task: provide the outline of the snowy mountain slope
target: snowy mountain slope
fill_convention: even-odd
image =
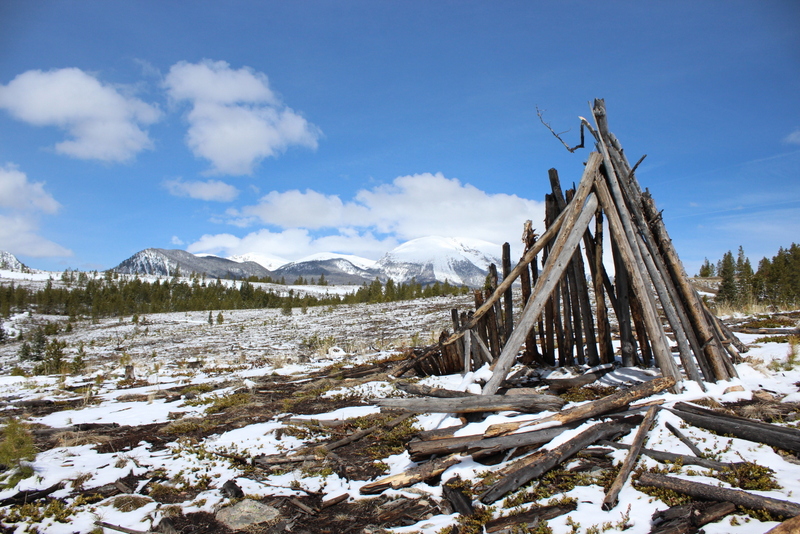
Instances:
[[[454,285],[483,286],[490,262],[500,266],[499,256],[502,247],[492,243],[476,239],[430,236],[409,241],[386,253],[378,262],[357,256],[334,253],[317,253],[293,262],[269,254],[253,253],[226,258],[209,255],[195,255],[182,250],[148,249],[141,251],[119,265],[114,270],[126,274],[152,274],[171,277],[178,269],[184,276],[194,272],[222,278],[244,278],[254,275],[259,277],[270,276],[274,279],[284,278],[289,284],[301,277],[308,280],[322,276],[331,284],[360,284],[378,279],[385,281],[391,278],[397,283],[407,283],[413,279],[422,284],[448,281]],[[274,266],[271,270],[265,266]]]
[[[26,273],[30,273],[31,269],[26,266],[22,263],[12,254],[6,251],[0,251],[0,269],[15,272]]]
[[[226,258],[239,263],[254,262],[262,266],[268,270],[273,271],[290,262],[289,260],[275,255],[260,253],[245,253],[247,254],[236,255]]]
[[[423,284],[446,280],[453,284],[462,284],[474,287],[482,286],[490,263],[501,264],[497,255],[502,248],[498,245],[477,239],[430,236],[409,241],[392,250],[379,260],[377,266],[383,274],[398,283],[405,283],[413,278]]]
[[[377,277],[381,279],[381,271],[374,269],[366,269],[355,265],[350,261],[342,257],[330,257],[326,259],[315,259],[288,263],[274,271],[273,278],[283,278],[290,283],[300,277],[307,278],[318,278],[323,275],[330,284],[359,284],[373,280]],[[325,258],[324,254],[319,256]]]
[[[215,256],[198,256],[182,250],[171,250],[151,248],[138,252],[118,265],[113,270],[123,274],[143,274],[165,276],[173,276],[177,273],[184,275],[192,273],[204,274],[211,277],[231,279],[246,278],[251,276],[262,277],[270,276],[271,272],[257,263],[250,261],[242,263]]]

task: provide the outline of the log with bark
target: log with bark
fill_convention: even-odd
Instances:
[[[647,486],[672,490],[695,498],[723,502],[729,502],[745,508],[758,510],[762,509],[775,516],[788,518],[800,515],[800,504],[775,498],[758,495],[741,490],[725,488],[691,481],[679,478],[645,472],[640,475],[637,481],[638,486]]]
[[[503,471],[504,476],[480,495],[479,500],[485,504],[489,504],[501,498],[508,493],[517,489],[531,480],[542,475],[583,449],[599,440],[607,439],[630,431],[631,426],[620,422],[605,422],[591,426],[574,437],[552,449],[540,451],[515,462]]]
[[[679,403],[669,410],[687,422],[695,426],[723,434],[730,434],[738,438],[761,443],[796,453],[800,452],[800,430],[762,422],[709,410],[684,403]]]
[[[679,462],[684,465],[695,465],[709,469],[718,470],[724,470],[733,468],[735,464],[720,462],[694,456],[677,454],[668,452],[642,448],[640,453],[661,462],[675,463]],[[627,449],[631,446],[624,444],[616,443],[608,441],[599,441],[598,444],[605,447],[611,447],[619,449]]]
[[[521,513],[516,514],[491,520],[485,524],[485,528],[486,532],[491,533],[498,532],[509,527],[520,525],[529,525],[532,523],[548,520],[565,514],[575,510],[578,505],[573,502],[570,504],[564,504],[536,507]]]
[[[515,411],[527,413],[536,413],[542,411],[557,411],[566,403],[563,399],[550,395],[487,395],[456,398],[385,398],[373,399],[369,401],[385,409],[399,410],[417,413],[475,413],[499,411]]]
[[[650,534],[692,534],[698,532],[699,527],[718,520],[735,511],[737,507],[731,502],[708,503],[694,502],[688,504],[676,506],[654,513],[652,517],[655,526],[651,529]]]

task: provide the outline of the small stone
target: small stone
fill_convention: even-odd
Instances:
[[[237,483],[233,480],[229,480],[224,483],[221,489],[221,493],[226,497],[231,499],[235,499],[244,497],[244,492]]]
[[[250,499],[245,499],[235,505],[221,509],[216,515],[216,520],[232,530],[240,530],[263,523],[269,523],[274,522],[280,519],[280,512],[275,508]]]
[[[744,387],[740,385],[735,385],[729,387],[724,390],[724,394],[727,394],[733,392],[742,392],[744,391]]]

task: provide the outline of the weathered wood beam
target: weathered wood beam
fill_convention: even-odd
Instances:
[[[483,388],[483,395],[489,395],[495,393],[511,368],[528,332],[541,312],[547,299],[555,288],[580,241],[590,220],[594,215],[597,204],[596,196],[589,193],[599,166],[599,154],[592,153],[587,164],[582,181],[578,189],[573,206],[564,212],[568,214],[563,230],[554,243],[552,254],[547,261],[542,274],[533,291],[533,296],[522,312],[519,323],[507,342],[501,354],[495,363],[494,374]]]
[[[468,397],[454,398],[385,398],[373,399],[369,401],[383,408],[400,410],[417,413],[476,413],[498,411],[516,411],[528,413],[536,413],[542,411],[558,411],[566,402],[555,396],[547,395],[477,395]]]
[[[361,487],[360,493],[364,495],[378,494],[388,489],[397,489],[410,486],[440,475],[448,468],[460,462],[462,457],[456,455],[436,459],[406,471],[402,473],[386,477]]]

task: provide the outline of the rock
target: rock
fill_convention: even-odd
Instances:
[[[240,498],[244,497],[244,492],[237,483],[233,480],[229,480],[224,483],[221,489],[221,493],[226,497],[233,499]]]
[[[227,507],[218,511],[215,518],[221,523],[232,530],[240,530],[263,523],[271,523],[280,520],[280,512],[275,508],[250,499],[245,499],[233,506]]]

